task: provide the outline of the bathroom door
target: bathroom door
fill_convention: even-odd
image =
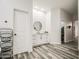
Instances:
[[[28,41],[29,37],[28,39],[29,35],[29,22],[30,24],[29,15],[28,17],[29,13],[24,11],[15,9],[14,12],[14,38],[13,49],[13,53],[14,55],[17,54],[24,52],[25,52],[29,49],[28,48],[27,44],[28,46]]]

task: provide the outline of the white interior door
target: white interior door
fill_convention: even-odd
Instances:
[[[30,41],[29,36],[29,25],[30,23],[29,16],[28,12],[23,11],[19,10],[14,10],[14,47],[13,45],[14,52],[13,50],[14,54],[18,54],[24,52],[26,52],[28,49],[29,39]]]

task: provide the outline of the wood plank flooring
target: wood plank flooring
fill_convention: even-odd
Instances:
[[[72,46],[66,45],[60,45],[54,44],[56,45],[49,44],[45,44],[47,45],[42,45],[38,47],[34,47],[32,52],[28,53],[27,52],[19,54],[14,56],[14,59],[79,59],[78,56],[79,58],[78,54],[78,50],[76,48],[72,48]]]

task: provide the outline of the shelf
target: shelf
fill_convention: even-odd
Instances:
[[[0,29],[0,36],[1,42],[0,40],[1,46],[1,57],[0,55],[1,59],[5,59],[9,57],[12,57],[13,53],[13,48],[12,50],[13,46],[13,38],[12,40],[13,34],[12,36],[13,31],[10,29]]]

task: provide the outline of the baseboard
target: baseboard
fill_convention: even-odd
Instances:
[[[50,42],[50,44],[60,44],[62,43],[56,42]]]
[[[75,40],[71,40],[69,41],[64,42],[67,43],[74,41]]]
[[[49,44],[50,43],[46,43],[42,44],[34,45],[33,48],[38,47],[40,46]]]

